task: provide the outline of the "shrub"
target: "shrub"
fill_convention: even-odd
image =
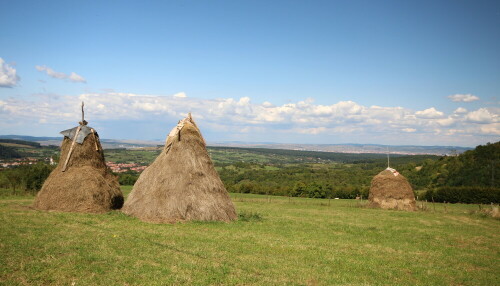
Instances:
[[[256,212],[252,212],[240,211],[238,214],[238,220],[241,221],[262,221],[263,219],[262,215]]]
[[[134,185],[137,180],[139,176],[138,174],[130,173],[120,173],[118,176],[120,185]]]
[[[35,193],[40,190],[43,184],[55,166],[53,166],[40,162],[36,164],[30,165],[25,165],[14,168],[2,170],[0,174],[0,187],[7,188],[11,190],[13,194],[17,194],[17,190],[21,190],[25,193]]]
[[[258,189],[253,181],[246,180],[242,180],[237,184],[233,187],[240,193],[258,193],[257,191]]]
[[[450,187],[446,186],[427,191],[424,196],[426,200],[438,202],[461,203],[476,203],[480,204],[499,203],[500,201],[500,188],[484,187],[469,187],[465,186],[459,187]]]

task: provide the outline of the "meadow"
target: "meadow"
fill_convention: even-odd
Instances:
[[[231,195],[240,217],[238,221],[230,223],[208,222],[195,222],[172,224],[157,224],[145,223],[116,211],[103,214],[89,214],[36,211],[29,207],[33,201],[33,196],[13,196],[5,195],[0,197],[0,285],[155,285],[181,284],[194,285],[432,285],[500,285],[500,220],[478,214],[479,205],[447,204],[423,204],[424,210],[413,212],[390,211],[366,208],[358,201],[278,197],[239,193]],[[129,194],[131,187],[124,186],[124,193]]]

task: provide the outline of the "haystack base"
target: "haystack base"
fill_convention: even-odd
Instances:
[[[399,210],[412,211],[416,209],[416,205],[415,200],[407,199],[400,199],[386,198],[388,199],[375,198],[370,202],[370,206],[372,207],[386,209],[392,209]]]
[[[65,137],[62,143],[60,162],[57,167],[53,170],[45,182],[42,188],[37,195],[34,202],[33,207],[40,210],[50,210],[68,212],[101,213],[120,208],[123,204],[124,199],[116,176],[112,174],[106,166],[102,149],[98,139],[97,134],[90,134],[85,139],[82,144],[76,144],[70,157],[69,154],[73,141]],[[62,171],[65,160],[68,162],[66,171]]]
[[[150,166],[143,171],[133,188],[124,205],[122,212],[148,222],[163,223],[171,223],[187,221],[220,221],[227,222],[237,219],[235,208],[209,156],[202,135],[193,120],[189,117],[181,121],[182,125],[174,130],[168,138],[166,145],[163,151]]]
[[[386,169],[374,177],[371,183],[369,194],[369,206],[384,209],[392,209],[410,211],[416,210],[416,202],[412,187],[404,176],[391,169]]]

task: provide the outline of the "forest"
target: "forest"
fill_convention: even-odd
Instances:
[[[255,148],[208,147],[209,153],[220,176],[228,191],[234,193],[245,193],[314,198],[339,198],[352,199],[358,197],[367,198],[371,180],[377,174],[387,167],[387,156],[383,154],[356,154]],[[390,166],[396,169],[409,180],[417,196],[421,199],[443,202],[486,203],[500,203],[500,142],[477,146],[474,150],[467,151],[457,156],[409,155],[390,155]],[[51,155],[57,162],[58,152],[56,148],[24,144],[19,142],[7,142],[15,146],[4,146],[19,154],[39,156],[40,162],[15,168],[5,168],[0,171],[0,188],[33,193],[37,192],[50,172],[54,167],[47,164],[41,159]],[[106,160],[116,162],[150,164],[163,148],[143,150],[115,149],[105,150]],[[136,172],[117,173],[121,185],[133,185],[139,176]],[[11,158],[8,153],[2,160]]]

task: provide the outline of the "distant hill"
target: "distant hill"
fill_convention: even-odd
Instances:
[[[377,154],[387,154],[388,151],[390,154],[413,155],[457,155],[473,148],[454,146],[426,146],[404,145],[391,145],[369,144],[294,144],[272,143],[256,143],[234,142],[218,142],[216,143],[209,143],[210,146],[223,146],[228,147],[251,148],[278,149],[304,151],[334,152],[337,153],[353,153],[364,154],[368,153]]]
[[[21,158],[22,156],[20,153],[15,150],[16,149],[11,147],[5,146],[0,144],[0,159],[10,159]]]
[[[486,187],[493,187],[500,188],[500,141],[495,143],[477,146],[475,149],[467,151],[457,156],[447,156],[435,161],[426,161],[416,175],[413,181],[419,185],[431,187],[461,187],[465,186]]]
[[[24,146],[29,147],[39,148],[40,147],[40,143],[31,141],[20,140],[14,139],[0,139],[0,144],[5,146],[20,147]]]
[[[325,161],[354,164],[365,163],[372,163],[381,162],[383,166],[387,164],[387,159],[386,154],[368,153],[346,153],[332,152],[314,151],[292,150],[283,149],[261,148],[224,147],[220,146],[210,146],[207,148],[211,151],[235,152],[243,154],[250,154],[261,155],[270,158],[272,162],[276,156],[284,156],[305,162],[316,161],[320,162]],[[406,162],[410,156],[413,162],[420,162],[429,159],[438,159],[439,157],[435,155],[420,155],[408,156],[400,154],[395,154],[391,156],[391,163],[398,164],[406,163]]]
[[[61,140],[61,137],[39,137],[20,135],[0,135],[0,139],[10,139],[27,141],[34,142],[52,140]]]
[[[389,151],[390,154],[412,155],[453,155],[460,154],[473,148],[454,146],[426,146],[404,145],[357,144],[290,144],[266,142],[259,142],[257,143],[233,141],[231,142],[208,142],[208,146],[221,147],[256,148],[271,149],[276,149],[306,151],[333,152],[338,153],[365,154],[369,153],[376,154],[385,154]],[[163,145],[165,141],[159,140],[150,141],[144,140],[132,140],[106,139],[100,138],[104,149],[117,148],[137,148]],[[42,145],[59,145],[63,137],[39,137],[20,135],[0,135],[0,139],[12,139],[39,142]]]
[[[11,159],[20,158],[24,156],[24,152],[20,151],[19,148],[39,148],[41,147],[40,143],[36,142],[28,141],[13,139],[0,139],[0,159]]]
[[[130,140],[108,139],[100,139],[102,145],[104,149],[115,148],[135,148],[156,146],[159,144],[163,145],[165,143],[161,141]],[[60,145],[63,136],[55,137],[40,137],[21,135],[0,135],[0,139],[24,140],[23,141],[37,142],[42,145]]]

